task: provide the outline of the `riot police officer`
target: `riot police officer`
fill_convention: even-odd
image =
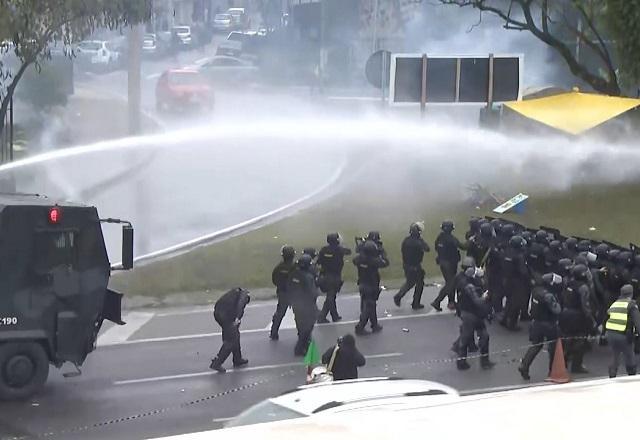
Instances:
[[[554,273],[547,273],[541,277],[542,285],[537,286],[533,289],[532,294],[531,314],[533,319],[529,329],[529,340],[533,344],[526,352],[518,369],[523,379],[530,380],[529,371],[530,366],[542,348],[544,342],[548,342],[549,364],[549,371],[551,370],[555,349],[556,341],[559,335],[558,321],[561,311],[561,307],[558,301],[557,296],[562,285],[562,277]]]
[[[467,256],[472,257],[478,266],[484,266],[488,256],[488,253],[494,238],[494,232],[492,226],[488,223],[480,224],[479,233],[468,239],[467,244]]]
[[[430,305],[438,311],[442,311],[440,304],[445,297],[448,297],[448,306],[449,310],[455,310],[455,288],[454,281],[456,276],[458,264],[460,260],[460,254],[459,250],[465,248],[453,234],[454,224],[452,221],[444,221],[441,226],[441,232],[436,239],[435,246],[437,253],[436,262],[440,267],[445,283],[435,300]]]
[[[534,241],[530,246],[527,253],[527,263],[531,271],[532,277],[537,284],[541,284],[541,276],[546,273],[545,256],[548,252],[547,251],[549,245],[547,232],[540,230],[535,233]]]
[[[562,336],[566,339],[565,355],[571,362],[571,371],[574,373],[588,373],[583,364],[583,358],[588,346],[586,338],[590,333],[595,331],[596,323],[594,318],[590,301],[590,293],[587,281],[587,276],[588,268],[584,265],[579,264],[574,266],[572,270],[572,279],[562,293],[562,303],[563,309],[561,313],[559,323]]]
[[[431,251],[428,245],[422,238],[423,227],[420,223],[416,222],[410,225],[409,232],[409,236],[403,240],[401,248],[404,270],[406,281],[394,297],[394,303],[399,307],[404,296],[410,289],[414,288],[412,307],[415,311],[425,307],[421,303],[421,297],[423,292],[425,272],[422,266],[422,262],[425,252]]]
[[[312,271],[312,260],[311,256],[307,254],[303,254],[297,262],[297,266],[290,276],[287,285],[287,293],[290,295],[291,305],[293,309],[298,337],[294,350],[294,355],[299,356],[304,356],[311,340],[311,336],[317,317],[318,312],[316,302],[318,294],[315,279],[315,275]]]
[[[459,298],[458,308],[462,322],[458,347],[458,352],[459,358],[456,362],[456,365],[459,370],[468,370],[470,366],[467,361],[468,348],[477,333],[478,339],[478,345],[481,355],[480,361],[482,369],[488,369],[493,367],[494,363],[489,360],[489,335],[486,327],[485,320],[491,315],[491,305],[488,292],[482,290],[484,272],[481,268],[473,267],[465,271],[466,279],[466,283]]]
[[[236,288],[227,292],[215,302],[214,311],[214,318],[222,329],[222,338],[223,344],[215,358],[213,358],[209,368],[222,373],[227,372],[222,365],[231,353],[233,357],[233,366],[236,368],[241,367],[247,364],[248,360],[242,358],[240,342],[240,331],[239,329],[246,305],[250,302],[250,296],[248,291],[241,288]]]
[[[520,236],[516,235],[509,239],[509,247],[504,251],[501,263],[505,283],[504,286],[507,296],[507,300],[505,312],[500,324],[512,331],[519,330],[518,321],[522,310],[529,305],[527,303],[530,281],[529,270],[526,262],[524,250],[524,241]]]
[[[330,314],[333,322],[337,322],[342,319],[338,313],[337,309],[336,298],[343,284],[342,276],[342,272],[344,265],[344,257],[352,254],[351,250],[341,245],[339,234],[335,233],[327,234],[327,245],[321,249],[318,255],[317,264],[319,268],[318,285],[320,289],[326,296],[323,306],[318,319],[318,323],[328,323],[327,315]]]
[[[563,249],[564,257],[573,260],[578,253],[577,249],[578,241],[575,237],[570,237],[565,240]]]
[[[545,273],[558,273],[558,262],[564,257],[562,247],[562,243],[557,240],[552,240],[549,244],[545,252],[544,257],[544,263]]]
[[[365,326],[370,323],[372,331],[376,333],[382,330],[382,326],[378,324],[376,307],[381,290],[380,284],[381,280],[379,270],[389,266],[389,261],[383,248],[379,249],[375,242],[371,240],[365,241],[360,250],[353,260],[353,264],[357,267],[358,275],[358,283],[361,300],[361,312],[359,321],[355,328],[356,335],[362,335],[366,334]]]
[[[624,356],[626,370],[628,375],[635,375],[637,367],[635,356],[633,350],[633,341],[634,335],[640,328],[640,314],[637,303],[632,299],[633,289],[632,285],[626,284],[620,289],[620,296],[611,306],[608,310],[609,319],[607,320],[606,327],[609,344],[612,348],[613,360],[609,368],[609,377],[613,378],[617,376],[620,355]]]
[[[295,268],[295,251],[293,247],[285,245],[281,250],[282,261],[273,269],[272,276],[272,282],[276,287],[277,303],[276,310],[273,316],[270,334],[270,339],[275,340],[279,340],[279,329],[282,321],[290,305],[290,299],[287,293],[287,285],[289,277]]]

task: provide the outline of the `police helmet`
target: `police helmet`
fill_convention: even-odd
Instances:
[[[504,236],[509,237],[513,236],[515,233],[515,229],[514,225],[510,224],[506,224],[502,226],[501,231],[501,232]]]
[[[509,246],[514,249],[520,249],[524,247],[525,243],[524,239],[521,236],[517,235],[512,236],[509,241]]]
[[[415,236],[419,236],[423,233],[424,227],[423,223],[421,222],[415,222],[410,225],[409,231],[410,235]]]
[[[579,280],[583,280],[587,277],[588,269],[587,265],[581,264],[577,264],[573,267],[572,271],[572,275],[575,279]]]
[[[480,227],[480,234],[484,237],[491,238],[494,234],[494,230],[491,224],[489,223],[483,223]]]
[[[633,255],[631,252],[627,251],[623,251],[618,254],[616,261],[620,264],[626,266],[630,266],[633,262]]]
[[[583,240],[579,241],[576,248],[577,248],[578,252],[586,252],[590,251],[591,247],[591,243],[587,240]]]
[[[604,243],[601,243],[596,246],[594,250],[596,255],[600,258],[605,258],[607,255],[610,249],[608,245]]]
[[[565,244],[566,248],[571,250],[575,250],[578,244],[578,240],[577,239],[573,237],[570,237],[565,240]]]
[[[453,221],[447,220],[442,222],[441,227],[442,231],[447,232],[452,232],[455,228]]]
[[[568,274],[573,264],[572,260],[567,258],[563,258],[558,261],[558,267],[563,274]]]
[[[482,219],[478,217],[471,217],[469,221],[469,228],[471,232],[476,232],[479,230],[481,222],[480,222]]]
[[[299,258],[297,263],[299,268],[303,269],[307,269],[311,266],[312,262],[312,257],[308,254],[304,254]]]
[[[464,273],[466,277],[473,278],[482,278],[484,275],[484,270],[481,268],[474,266],[467,268]]]
[[[527,243],[531,243],[532,242],[534,237],[532,233],[532,232],[524,230],[520,235]]]
[[[313,259],[317,256],[317,252],[315,248],[311,247],[307,247],[303,249],[303,254],[308,255]]]
[[[618,249],[612,249],[608,252],[608,256],[611,261],[617,261],[618,255],[620,254],[620,250]]]
[[[587,254],[581,253],[575,257],[574,262],[575,265],[583,265],[588,266],[588,261],[586,255]]]
[[[547,232],[543,230],[538,230],[535,235],[536,242],[543,244],[547,244],[549,241],[549,236]]]
[[[498,219],[492,219],[490,222],[490,224],[495,232],[497,233],[501,231],[502,227],[503,226],[501,221]]]
[[[549,287],[553,287],[554,286],[559,285],[562,283],[563,279],[559,274],[553,273],[547,273],[542,276],[542,280],[545,285]]]
[[[367,240],[371,240],[375,242],[379,242],[381,240],[381,236],[379,231],[371,231],[368,233]]]
[[[378,252],[378,247],[375,242],[371,240],[368,240],[363,244],[362,249],[364,254],[371,256],[375,256]]]
[[[465,270],[471,267],[475,267],[475,262],[474,258],[470,256],[467,256],[463,258],[461,262],[461,267],[464,271]]]
[[[632,296],[634,291],[633,286],[629,284],[626,284],[622,286],[620,290],[620,295],[623,296]]]
[[[331,233],[327,235],[326,240],[328,244],[333,245],[338,245],[340,242],[340,237],[338,233]]]
[[[549,243],[549,247],[551,250],[558,251],[561,249],[561,242],[557,240],[554,240]]]
[[[292,246],[286,245],[281,248],[281,256],[285,259],[292,259],[294,258],[296,253],[295,249]]]

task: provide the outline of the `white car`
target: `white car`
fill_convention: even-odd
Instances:
[[[84,62],[93,66],[106,68],[116,66],[119,59],[119,54],[107,41],[93,40],[79,42],[76,50],[80,61]]]
[[[198,70],[207,78],[215,84],[220,83],[240,83],[245,84],[254,83],[259,80],[259,68],[249,61],[231,56],[213,56],[198,66]]]
[[[399,409],[421,407],[460,400],[458,392],[453,388],[431,381],[388,378],[369,378],[301,386],[292,391],[256,404],[245,411],[229,422],[226,427],[233,427],[320,415],[378,409]]]
[[[213,25],[213,30],[217,32],[223,32],[228,31],[233,28],[233,19],[231,15],[227,13],[225,14],[216,14],[214,18]]]

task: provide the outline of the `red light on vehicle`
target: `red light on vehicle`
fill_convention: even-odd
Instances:
[[[53,207],[49,209],[48,219],[50,224],[57,224],[60,222],[61,218],[61,209],[58,207]]]

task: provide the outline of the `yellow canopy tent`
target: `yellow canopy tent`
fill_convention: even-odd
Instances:
[[[574,91],[535,99],[503,103],[506,107],[525,117],[570,134],[575,135],[581,134],[618,116],[630,110],[640,106],[640,99],[614,97],[580,92],[575,90]]]

